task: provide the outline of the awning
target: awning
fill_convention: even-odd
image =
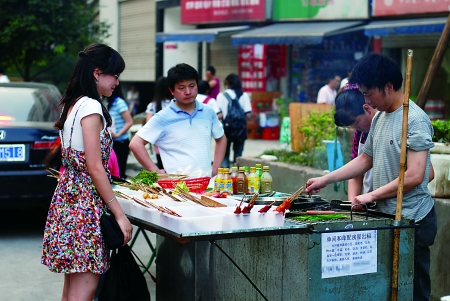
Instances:
[[[164,32],[156,33],[156,43],[173,42],[214,42],[216,36],[222,33],[240,31],[245,30],[250,28],[250,26],[232,26],[234,27],[210,28],[204,29],[200,29],[182,30],[174,32]]]
[[[233,45],[260,44],[278,44],[309,45],[320,44],[324,36],[333,35],[333,32],[354,26],[361,25],[363,22],[355,21],[343,21],[341,22],[308,22],[286,23],[278,23],[259,28],[246,31],[242,33],[232,35],[232,41]]]
[[[422,34],[441,33],[443,30],[447,21],[447,17],[437,17],[433,18],[421,18],[411,19],[389,20],[383,20],[373,21],[366,25],[360,27],[360,29],[363,29],[366,36],[377,36],[400,35]]]

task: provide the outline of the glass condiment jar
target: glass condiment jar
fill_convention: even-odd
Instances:
[[[233,182],[230,173],[229,168],[224,168],[223,170],[223,174],[220,188],[221,186],[220,192],[225,192],[231,194],[233,193]]]
[[[245,171],[244,167],[240,167],[239,169],[239,173],[236,179],[236,190],[237,194],[246,194],[248,191],[248,187],[247,176],[245,175]]]
[[[220,190],[220,186],[222,179],[223,172],[223,168],[218,168],[218,173],[215,178],[214,181],[214,191],[219,192]]]
[[[249,193],[259,193],[259,179],[256,173],[256,168],[254,167],[250,167],[250,173],[248,177],[248,189]]]
[[[261,176],[261,193],[271,193],[272,191],[272,177],[270,173],[269,172],[269,166],[264,166],[263,168],[263,172]]]

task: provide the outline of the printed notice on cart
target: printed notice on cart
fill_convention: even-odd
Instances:
[[[333,233],[323,233],[321,237],[322,253],[322,278],[329,278],[371,273],[377,272],[377,230],[370,230],[368,231],[335,232]]]

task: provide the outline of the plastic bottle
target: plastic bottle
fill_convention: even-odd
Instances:
[[[232,180],[233,194],[237,194],[236,180],[239,173],[239,172],[237,167],[232,167],[231,178]]]
[[[236,179],[236,186],[237,194],[246,194],[248,191],[248,182],[246,174],[245,176],[245,171],[244,167],[240,167],[239,169],[239,173]]]
[[[261,193],[271,193],[272,191],[272,177],[270,173],[269,172],[269,166],[264,166],[263,168],[263,172],[261,178]]]
[[[233,192],[233,182],[230,173],[229,168],[224,168],[223,171],[222,182],[220,188],[221,186],[220,192],[226,192],[230,194],[234,193]]]
[[[262,170],[262,166],[261,165],[263,164],[255,164],[255,168],[257,176],[257,179],[259,183],[258,185],[259,189],[258,193],[261,193],[261,176],[263,172]]]
[[[259,193],[259,179],[256,173],[256,168],[254,167],[250,167],[250,173],[248,177],[248,189],[249,193]]]
[[[245,174],[247,178],[249,175],[249,167],[248,166],[244,166]]]
[[[223,168],[218,168],[218,173],[215,178],[214,183],[214,191],[215,191],[219,192],[220,190],[220,185],[222,180]]]

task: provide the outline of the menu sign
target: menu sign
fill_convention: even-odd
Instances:
[[[388,0],[390,1],[382,0],[373,0],[372,7],[372,16],[406,15],[411,14],[437,13],[442,12],[450,12],[450,2],[447,0]]]
[[[266,19],[265,10],[265,0],[181,0],[181,20],[182,24],[190,24],[213,23],[225,22],[246,21],[244,22],[253,21],[263,21]]]
[[[266,89],[265,73],[266,65],[266,45],[260,44],[256,44],[254,45],[243,45],[239,46],[238,51],[238,72],[241,79],[243,90],[247,92],[258,91],[265,91]]]
[[[322,252],[322,278],[329,278],[371,273],[377,273],[377,230],[370,230],[368,231],[358,231],[327,233],[323,233],[321,238]]]

